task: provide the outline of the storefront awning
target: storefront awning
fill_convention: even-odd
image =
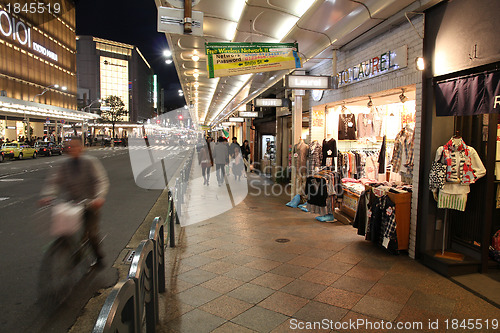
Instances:
[[[5,97],[0,97],[0,115],[6,116],[25,117],[36,119],[44,119],[48,118],[56,120],[75,121],[86,121],[100,118],[100,115],[54,106]]]
[[[494,113],[500,113],[500,71],[483,73],[436,82],[435,87],[436,111],[436,116],[467,116]]]

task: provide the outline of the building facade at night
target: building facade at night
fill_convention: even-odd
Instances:
[[[77,57],[78,104],[80,109],[86,108],[86,111],[94,112],[99,109],[99,99],[104,99],[112,95],[119,96],[122,100],[128,113],[127,117],[123,121],[135,122],[151,118],[154,112],[154,75],[150,65],[136,46],[128,44],[107,40],[91,36],[78,36],[76,41]]]
[[[75,15],[74,2],[63,0],[58,12],[30,13],[11,6],[8,1],[0,1],[0,138],[13,140],[21,136],[38,137],[54,132],[61,133],[62,123],[81,122],[94,117],[77,111],[76,96],[77,91],[76,64]]]

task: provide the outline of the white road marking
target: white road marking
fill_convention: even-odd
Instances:
[[[22,181],[25,179],[0,179],[1,182],[11,182]]]
[[[8,197],[0,197],[0,201],[8,200],[10,198]]]

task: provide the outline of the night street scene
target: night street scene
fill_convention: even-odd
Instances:
[[[500,328],[500,36],[500,1],[493,0],[217,0],[0,0],[0,333],[245,332],[498,332]]]

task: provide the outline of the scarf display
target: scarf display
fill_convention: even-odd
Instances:
[[[446,179],[451,182],[452,178],[452,164],[454,163],[451,156],[453,152],[458,152],[460,155],[460,165],[456,165],[458,171],[461,184],[471,184],[475,182],[477,178],[474,171],[472,167],[472,163],[469,149],[462,139],[460,139],[460,143],[457,145],[454,144],[453,139],[450,139],[443,147],[443,155],[447,169],[446,172]],[[461,178],[459,169],[462,166]]]

